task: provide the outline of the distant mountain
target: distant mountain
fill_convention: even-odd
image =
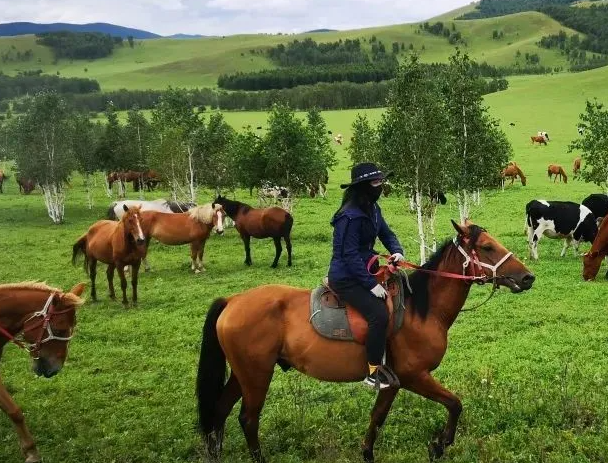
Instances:
[[[337,30],[333,29],[329,29],[324,28],[320,29],[317,29],[308,31],[305,33],[314,33],[331,32],[337,32]]]
[[[185,34],[177,33],[179,34],[174,34],[169,36],[165,36],[165,38],[178,39],[194,39],[207,38],[212,36],[207,36],[196,34]]]
[[[119,26],[106,23],[74,24],[62,23],[42,24],[26,22],[14,22],[8,23],[0,24],[0,36],[10,36],[30,34],[36,34],[46,32],[64,31],[79,32],[98,32],[126,38],[131,35],[136,39],[143,39],[158,38],[162,36],[147,31]]]

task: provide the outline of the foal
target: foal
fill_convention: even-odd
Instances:
[[[133,305],[137,303],[137,295],[138,273],[141,263],[147,252],[147,244],[141,224],[141,215],[139,207],[129,208],[123,204],[125,213],[120,221],[101,220],[95,223],[73,246],[72,262],[75,264],[78,253],[82,252],[85,256],[84,267],[90,277],[92,285],[91,293],[92,300],[97,301],[95,283],[97,268],[97,262],[100,261],[107,264],[107,277],[109,286],[110,298],[115,300],[115,294],[113,282],[115,268],[118,272],[121,282],[121,287],[123,295],[123,305],[129,305],[126,294],[127,282],[124,269],[126,265],[132,266]]]
[[[276,269],[282,251],[281,238],[285,240],[288,256],[288,266],[292,266],[292,248],[290,235],[293,223],[293,218],[288,212],[279,207],[271,207],[258,209],[237,201],[233,201],[219,195],[213,203],[218,204],[222,206],[226,213],[235,222],[235,227],[243,240],[246,254],[245,265],[252,265],[250,249],[250,238],[273,238],[276,251],[275,258],[271,267]]]

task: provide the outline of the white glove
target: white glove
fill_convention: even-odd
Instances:
[[[386,298],[388,294],[384,287],[380,284],[375,285],[370,291],[377,297],[382,299]]]
[[[392,254],[389,259],[389,262],[392,263],[396,264],[401,261],[405,261],[405,260],[404,256],[400,253],[397,252],[397,253]]]

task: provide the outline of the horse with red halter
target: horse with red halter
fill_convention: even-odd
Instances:
[[[519,177],[523,186],[526,186],[526,178],[523,172],[515,162],[510,162],[506,168],[502,170],[501,174],[503,185],[506,179],[510,177],[511,181],[510,185],[512,185],[517,177]]]
[[[203,256],[205,243],[214,227],[219,235],[223,234],[223,222],[226,214],[221,205],[208,203],[202,206],[195,207],[184,213],[167,213],[152,211],[146,211],[141,213],[142,224],[148,245],[151,238],[155,238],[160,242],[167,245],[177,245],[190,244],[191,250],[191,268],[196,273],[204,272],[203,261]]]
[[[557,179],[559,175],[560,180],[567,184],[567,180],[568,178],[566,173],[562,166],[553,164],[549,164],[547,172],[548,173],[548,177],[551,179],[553,175],[555,175],[554,182],[554,184]]]
[[[285,241],[288,257],[288,266],[292,266],[292,257],[291,232],[293,221],[293,217],[286,211],[280,207],[254,208],[244,203],[238,201],[234,201],[220,195],[213,202],[214,207],[217,203],[222,206],[226,213],[235,223],[235,227],[239,233],[243,241],[246,255],[245,264],[250,266],[252,263],[250,249],[250,241],[251,237],[260,239],[267,238],[273,238],[276,252],[274,261],[271,267],[276,268],[282,251],[281,238]]]
[[[107,278],[109,286],[110,298],[115,300],[115,293],[113,284],[114,270],[117,270],[120,278],[124,306],[129,305],[126,294],[127,282],[125,275],[125,266],[132,266],[132,278],[133,304],[137,304],[137,295],[138,273],[141,263],[147,252],[147,243],[141,223],[141,214],[139,206],[130,208],[123,204],[125,213],[119,222],[108,220],[100,220],[90,227],[88,231],[77,240],[73,247],[72,263],[75,264],[79,253],[84,253],[84,269],[89,275],[92,283],[91,294],[93,301],[97,300],[96,288],[95,284],[97,269],[97,262],[100,261],[108,265],[107,272]]]
[[[199,425],[212,458],[218,458],[221,451],[225,422],[237,400],[243,398],[239,418],[251,456],[255,462],[265,462],[258,438],[259,419],[276,364],[296,370],[323,381],[338,382],[352,382],[361,380],[369,373],[364,345],[354,342],[338,341],[321,337],[312,326],[310,312],[311,291],[282,285],[265,285],[212,302],[205,321],[197,382]],[[450,414],[447,424],[428,446],[431,458],[440,457],[447,446],[453,443],[462,406],[460,400],[430,375],[439,366],[447,350],[447,333],[464,305],[473,282],[505,286],[515,293],[530,289],[535,278],[526,267],[484,229],[470,222],[460,225],[452,222],[458,236],[443,245],[424,266],[410,276],[409,281],[413,292],[407,301],[402,327],[390,334],[387,345],[387,364],[395,373],[399,383],[380,391],[371,416],[371,420],[363,445],[363,456],[366,462],[374,462],[373,450],[379,427],[384,423],[399,389],[403,388],[442,404]],[[229,379],[225,382],[226,361],[232,370]]]
[[[547,141],[545,137],[543,136],[532,136],[530,137],[533,145],[535,144],[533,143],[544,144],[545,146],[547,145]]]
[[[78,284],[65,294],[61,289],[52,288],[43,283],[24,282],[13,284],[0,284],[0,358],[5,345],[11,341],[28,352],[33,360],[33,370],[36,375],[49,378],[57,374],[62,368],[67,355],[69,341],[73,336],[73,329],[76,323],[76,309],[85,302],[79,297],[84,289],[84,284]],[[0,381],[0,407],[9,417],[13,423],[19,436],[21,450],[27,463],[36,463],[42,461],[38,450],[24,419],[23,413]]]

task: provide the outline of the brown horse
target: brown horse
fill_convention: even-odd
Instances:
[[[16,180],[19,187],[19,191],[26,195],[30,194],[34,189],[35,189],[36,185],[35,181],[31,179],[18,176]]]
[[[531,136],[530,139],[531,137],[532,144],[536,143],[547,145],[547,142],[544,136]]]
[[[511,186],[517,177],[519,177],[523,186],[526,186],[526,178],[523,172],[515,162],[510,162],[506,168],[502,170],[501,174],[503,181],[503,185],[507,178],[511,178]]]
[[[4,193],[3,192],[3,184],[8,178],[8,177],[4,171],[2,170],[0,170],[0,194]]]
[[[48,378],[57,374],[62,368],[67,355],[69,341],[72,337],[76,319],[76,308],[84,303],[80,296],[84,289],[84,284],[78,284],[67,293],[63,293],[60,289],[52,288],[42,283],[0,284],[0,358],[5,345],[11,341],[29,352],[33,360],[33,370],[36,375]],[[0,406],[13,422],[19,437],[21,450],[27,463],[41,462],[41,458],[30,432],[25,422],[23,413],[0,381]],[[22,340],[15,339],[21,333]],[[52,400],[52,395],[44,399]]]
[[[243,397],[239,418],[253,461],[264,462],[258,437],[259,418],[276,363],[286,368],[291,367],[311,377],[330,382],[350,382],[363,380],[368,371],[364,346],[353,342],[330,340],[319,336],[309,322],[309,306],[311,291],[282,285],[265,285],[214,302],[208,312],[204,327],[197,382],[199,424],[212,457],[217,457],[221,447],[225,420],[236,402]],[[409,278],[414,295],[408,299],[403,327],[388,339],[387,362],[397,376],[401,387],[444,405],[449,413],[447,425],[435,438],[429,446],[431,458],[440,457],[447,446],[453,443],[462,405],[459,399],[431,376],[431,372],[439,366],[447,350],[447,333],[466,301],[472,282],[462,279],[467,270],[486,281],[505,286],[516,292],[530,289],[535,278],[524,265],[482,228],[469,222],[462,226],[452,222],[458,234],[454,240],[446,242],[424,267]],[[363,446],[363,455],[366,462],[374,462],[373,449],[379,427],[383,424],[399,389],[391,387],[380,392],[371,415],[371,420]],[[427,274],[428,270],[450,272],[453,279]],[[231,369],[231,375],[225,384],[226,359]]]
[[[165,213],[153,211],[146,211],[141,213],[142,225],[147,241],[154,238],[166,245],[181,245],[190,243],[192,260],[191,267],[195,274],[204,271],[203,262],[203,255],[205,243],[209,237],[212,229],[215,228],[218,234],[223,234],[223,221],[226,214],[221,205],[208,203],[202,206],[195,207],[184,213]]]
[[[581,157],[577,157],[574,161],[573,166],[573,177],[575,180],[580,173],[581,167]]]
[[[292,248],[290,235],[293,223],[293,218],[289,213],[280,207],[258,208],[253,208],[246,204],[223,197],[219,194],[212,205],[218,204],[222,206],[226,213],[235,222],[235,227],[239,233],[244,243],[246,256],[245,265],[252,265],[250,249],[250,238],[273,238],[276,252],[274,261],[271,267],[276,268],[282,251],[281,238],[283,238],[285,242],[288,255],[288,266],[292,266]]]
[[[595,279],[601,266],[602,261],[608,254],[608,215],[602,221],[597,234],[589,251],[583,255],[583,277],[585,281],[590,281]],[[608,280],[608,271],[606,277]]]
[[[141,223],[141,215],[139,206],[130,208],[123,204],[125,213],[119,222],[108,220],[101,220],[95,223],[73,246],[72,263],[76,264],[76,258],[81,251],[84,255],[84,268],[89,275],[92,283],[91,294],[93,301],[97,300],[95,283],[98,260],[108,265],[107,272],[110,298],[115,300],[115,294],[113,282],[115,268],[118,272],[120,279],[124,305],[128,304],[126,293],[127,283],[124,271],[126,266],[132,266],[133,305],[137,303],[137,295],[138,273],[142,259],[146,256],[147,244]]]
[[[559,176],[561,182],[563,177],[563,183],[567,184],[567,176],[562,166],[553,164],[548,165],[548,176],[551,180],[553,174],[554,176],[555,174],[554,182],[554,184],[558,177]]]

